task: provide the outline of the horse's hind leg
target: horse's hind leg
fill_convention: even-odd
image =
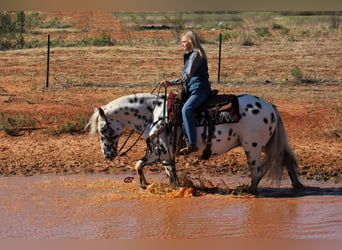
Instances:
[[[134,167],[138,176],[140,183],[141,188],[145,189],[149,184],[146,180],[146,179],[143,172],[143,162],[144,161],[140,160],[135,164],[135,167]]]
[[[166,173],[169,179],[170,184],[175,186],[179,186],[179,180],[177,176],[176,169],[175,161],[171,162],[164,161],[163,164],[165,168]]]
[[[247,159],[250,171],[252,176],[251,177],[251,184],[249,190],[253,194],[257,192],[257,187],[260,181],[265,174],[267,172],[263,164],[262,166],[260,159],[261,153],[261,149],[257,149],[255,146],[255,148],[251,148],[247,151],[245,147],[245,152]]]
[[[289,176],[291,180],[292,185],[294,189],[303,189],[304,187],[304,185],[299,181],[298,176],[298,164],[296,159],[294,155],[291,151],[285,151],[284,153],[283,164],[286,168],[288,172]]]

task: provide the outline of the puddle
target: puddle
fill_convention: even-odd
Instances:
[[[294,193],[285,181],[280,188],[269,188],[270,184],[263,184],[257,198],[249,195],[235,195],[207,194],[196,196],[189,195],[177,196],[172,193],[153,193],[140,189],[136,180],[126,179],[127,175],[105,175],[97,174],[93,175],[44,176],[22,177],[0,177],[1,190],[0,197],[0,239],[210,239],[214,238],[265,239],[342,239],[342,189],[340,184],[303,183],[312,187],[300,193]],[[233,186],[249,183],[249,179],[236,177],[218,178],[207,177],[214,183],[223,182]],[[149,180],[158,183],[166,181],[164,176],[148,176]]]

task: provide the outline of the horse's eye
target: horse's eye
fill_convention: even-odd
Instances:
[[[105,128],[101,128],[100,131],[100,133],[104,134],[105,132],[106,134],[106,129]]]

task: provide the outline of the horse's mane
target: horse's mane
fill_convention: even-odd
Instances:
[[[94,112],[90,118],[89,121],[85,127],[85,129],[88,129],[90,126],[90,135],[95,135],[98,131],[98,122],[99,112],[97,108],[96,109],[95,107]]]

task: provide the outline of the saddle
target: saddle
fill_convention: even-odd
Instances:
[[[235,123],[239,122],[240,118],[239,109],[239,104],[237,96],[232,94],[223,94],[219,95],[217,90],[212,90],[211,94],[207,100],[195,111],[196,122],[196,126],[202,126],[205,128],[205,132],[202,138],[207,148],[203,151],[202,158],[207,160],[211,155],[211,142],[214,132],[215,125],[226,123]],[[174,92],[169,92],[168,97],[168,118],[171,123],[175,126],[182,126],[182,120],[181,109],[183,105],[186,100],[182,99],[181,100],[182,96]],[[182,139],[184,140],[180,140],[183,147],[185,144],[185,138]]]
[[[212,90],[211,94],[205,103],[196,110],[197,114],[198,112],[209,111],[209,118],[215,122],[215,124],[230,123],[234,123],[238,122],[240,118],[239,111],[239,104],[237,96],[232,94],[224,94],[218,95],[218,90],[214,89],[216,90]]]

